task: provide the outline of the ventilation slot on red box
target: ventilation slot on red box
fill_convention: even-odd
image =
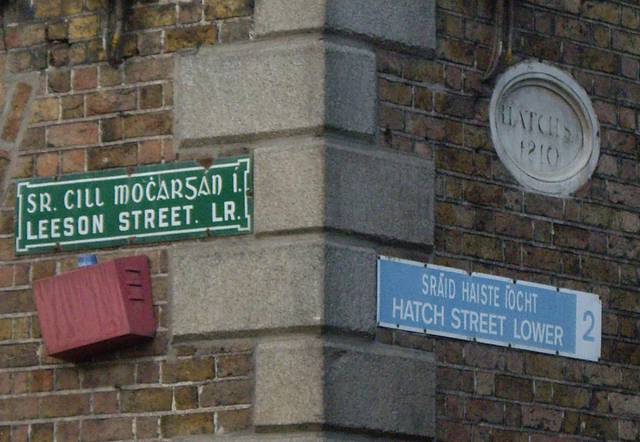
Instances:
[[[144,293],[143,284],[140,271],[136,269],[127,268],[125,271],[126,284],[128,289],[128,300],[144,300]]]

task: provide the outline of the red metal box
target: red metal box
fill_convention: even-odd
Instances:
[[[118,259],[89,267],[85,267],[57,276],[40,280],[34,282],[34,294],[42,335],[48,355],[66,360],[77,361],[104,352],[149,339],[154,336],[156,327],[153,311],[148,260],[145,255]]]

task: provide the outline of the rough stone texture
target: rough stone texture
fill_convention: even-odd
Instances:
[[[202,49],[198,53],[178,58],[176,70],[175,99],[176,103],[175,136],[182,145],[232,137],[259,137],[266,134],[308,131],[331,127],[351,132],[373,135],[376,127],[376,80],[374,55],[369,50],[330,43],[315,36],[276,42],[231,45]]]
[[[433,436],[435,428],[435,364],[432,354],[373,343],[326,340],[308,337],[258,344],[256,351],[256,383],[254,421],[256,427],[314,424],[337,426],[344,428],[365,428],[369,430],[420,436]]]
[[[218,241],[215,246],[183,247],[170,250],[170,271],[173,288],[173,332],[175,336],[210,335],[223,335],[261,331],[325,325],[358,332],[372,332],[375,326],[375,253],[371,250],[337,244],[318,235],[306,238],[263,240],[232,240]]]
[[[256,196],[254,200],[254,229],[257,233],[281,230],[306,229],[325,225],[325,203],[326,195],[325,174],[325,160],[326,152],[323,139],[317,139],[314,145],[303,147],[295,144],[287,146],[261,148],[254,150],[254,185]]]
[[[436,44],[435,1],[431,0],[299,0],[292,2],[285,0],[258,0],[256,4],[255,19],[257,36],[264,36],[274,34],[300,32],[323,28],[344,33],[360,35],[376,40],[399,43],[403,45],[424,49],[434,49]]]
[[[348,147],[338,147],[338,143],[317,141],[314,147],[257,148],[254,155],[255,163],[255,229],[258,233],[319,227],[326,227],[398,241],[427,245],[433,242],[433,209],[434,177],[433,162],[396,152]]]
[[[376,113],[377,93],[376,59],[374,53],[367,49],[353,47],[342,44],[326,43],[325,62],[325,94],[324,99],[325,125],[332,128],[365,135],[374,135],[376,131],[377,117]]]
[[[275,34],[292,33],[313,30],[319,30],[326,26],[327,0],[300,0],[293,2],[286,0],[257,0],[254,14],[255,28],[256,35],[260,37]]]

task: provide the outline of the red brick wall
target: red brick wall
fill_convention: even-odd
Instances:
[[[24,100],[12,99],[16,115],[30,115],[30,122],[19,148],[13,178],[44,177],[123,166],[175,161],[177,156],[172,149],[172,59],[174,51],[249,38],[253,2],[246,0],[195,0],[190,2],[130,1],[123,39],[124,62],[115,68],[108,64],[103,38],[108,18],[107,0],[35,0],[33,9],[29,9],[27,0],[13,0],[3,4],[5,35],[0,41],[0,79],[30,71],[40,71],[39,86],[30,114]],[[213,346],[175,346],[168,355],[166,246],[97,252],[101,261],[121,255],[146,254],[151,259],[154,302],[159,325],[157,336],[151,343],[76,366],[44,356],[31,289],[34,280],[75,268],[75,254],[61,253],[29,258],[13,257],[13,209],[16,187],[11,185],[0,213],[0,441],[88,441],[168,438],[186,434],[236,431],[249,425],[251,397],[251,348],[245,345]],[[0,89],[0,96],[5,98],[6,80]]]
[[[529,194],[514,182],[496,155],[489,138],[487,108],[493,84],[479,81],[489,62],[493,0],[439,0],[438,5],[438,47],[435,59],[379,50],[381,143],[435,160],[438,171],[434,263],[595,292],[603,301],[603,358],[597,364],[465,342],[380,330],[379,340],[436,352],[438,363],[438,437],[443,440],[548,440],[563,432],[565,440],[640,439],[640,295],[638,287],[640,250],[640,184],[637,167],[640,40],[640,6],[629,1],[535,0],[516,2],[515,61],[535,56],[570,71],[591,96],[601,123],[602,155],[594,178],[571,198],[561,199]],[[82,171],[176,160],[172,140],[172,58],[174,51],[250,38],[251,0],[132,1],[126,21],[123,64],[115,68],[107,64],[103,36],[107,20],[107,0],[34,0],[34,10],[25,9],[26,0],[16,0],[4,6],[5,36],[0,42],[2,74],[40,71],[40,83],[12,178],[43,177]],[[151,257],[156,311],[159,322],[158,337],[148,345],[77,366],[44,357],[31,292],[31,281],[75,268],[75,254],[51,254],[29,259],[13,257],[13,191],[10,187],[0,214],[0,440],[60,441],[165,438],[180,434],[232,431],[250,426],[252,353],[248,344],[177,346],[168,354],[166,245],[99,252],[100,261],[124,254],[145,253]]]
[[[438,49],[433,60],[384,51],[379,53],[380,119],[383,145],[435,159],[437,174],[435,263],[597,293],[603,302],[602,358],[599,364],[448,339],[429,338],[402,332],[379,331],[379,339],[400,345],[435,351],[437,358],[437,426],[439,439],[452,441],[489,440],[548,441],[563,435],[562,440],[640,440],[640,185],[638,150],[640,95],[640,4],[631,1],[549,0],[516,1],[513,63],[525,58],[538,58],[554,64],[571,73],[591,97],[601,125],[601,158],[593,178],[570,198],[553,198],[529,193],[514,181],[493,150],[488,125],[488,106],[494,82],[483,83],[480,78],[488,66],[493,28],[493,0],[438,0]]]

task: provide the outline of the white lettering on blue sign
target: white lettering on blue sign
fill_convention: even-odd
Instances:
[[[468,340],[594,361],[600,357],[602,309],[599,297],[593,294],[557,288],[550,286],[477,273],[469,274],[461,270],[380,256],[378,260],[378,326]]]

